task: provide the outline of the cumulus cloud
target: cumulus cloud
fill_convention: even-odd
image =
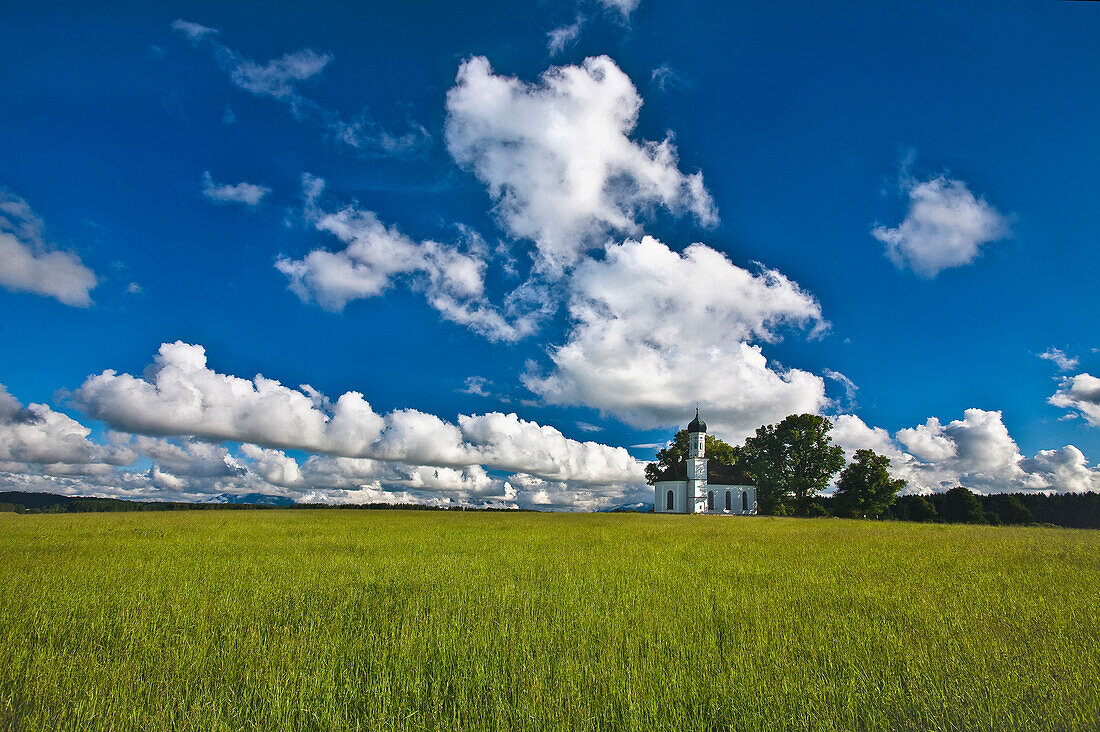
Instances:
[[[315,451],[356,453],[365,451],[380,435],[384,422],[358,392],[346,392],[329,411],[317,408],[312,396],[258,375],[251,380],[216,373],[207,368],[204,347],[178,342],[163,344],[143,379],[109,370],[88,378],[71,398],[88,415],[122,431],[156,435],[188,435],[213,440],[238,440],[282,448],[293,447]]]
[[[97,285],[97,277],[80,259],[76,254],[59,249],[45,239],[43,222],[24,199],[0,187],[0,285],[11,291],[24,292],[55,298],[66,305],[87,308],[91,303],[90,291]]]
[[[897,227],[875,226],[871,234],[886,245],[886,256],[899,268],[909,268],[922,277],[932,278],[945,269],[969,264],[979,256],[982,246],[1009,236],[1009,220],[983,199],[975,196],[964,182],[941,175],[922,181],[912,178],[903,170],[901,188],[909,199],[909,207],[905,218]]]
[[[1079,360],[1074,357],[1070,357],[1060,349],[1052,347],[1037,356],[1041,359],[1052,361],[1060,371],[1069,371],[1074,369],[1078,366]]]
[[[577,39],[586,20],[583,15],[578,14],[573,23],[553,29],[547,34],[548,40],[548,50],[552,56],[561,53],[565,48]]]
[[[364,112],[347,119],[338,112],[320,105],[304,94],[303,87],[318,78],[333,60],[333,55],[304,48],[265,62],[252,60],[218,40],[219,31],[185,20],[175,20],[171,27],[195,45],[205,45],[212,49],[216,61],[225,71],[232,84],[256,96],[268,97],[286,105],[297,119],[317,124],[341,142],[365,152],[395,155],[418,153],[430,142],[430,135],[422,125],[409,122],[404,132],[394,132],[384,127]],[[237,119],[228,108],[223,121]]]
[[[1088,373],[1082,373],[1071,377],[1067,377],[1062,380],[1055,394],[1047,400],[1051,405],[1069,410],[1076,410],[1091,426],[1100,427],[1100,379]]]
[[[274,266],[290,279],[290,289],[305,302],[314,301],[327,310],[339,312],[352,300],[379,296],[400,278],[425,295],[426,301],[446,319],[466,326],[492,340],[514,341],[529,334],[535,327],[534,321],[522,318],[510,322],[485,297],[484,276],[487,252],[483,240],[467,229],[463,246],[439,243],[431,240],[416,242],[395,228],[384,225],[375,214],[350,205],[336,212],[324,212],[315,204],[323,186],[323,180],[306,175],[307,213],[317,229],[335,237],[346,246],[340,250],[314,249],[300,259],[280,257]]]
[[[460,66],[455,85],[447,94],[446,142],[452,157],[487,185],[500,223],[510,235],[535,242],[539,270],[555,274],[572,266],[584,251],[603,244],[607,232],[639,233],[639,222],[659,206],[678,214],[691,213],[704,225],[715,224],[718,216],[700,173],[686,175],[680,171],[671,135],[660,142],[631,140],[642,101],[630,79],[606,56],[586,59],[580,66],[551,67],[535,84],[495,74],[484,57],[471,57]]]
[[[737,440],[751,433],[758,426],[793,413],[818,411],[827,404],[822,378],[800,369],[784,370],[769,364],[758,342],[776,342],[783,326],[804,326],[819,332],[826,327],[815,299],[777,271],[762,268],[756,274],[733,264],[719,252],[697,243],[680,255],[652,237],[606,246],[603,259],[583,261],[572,278],[568,311],[572,325],[565,343],[549,351],[553,368],[547,375],[531,369],[523,378],[526,386],[552,404],[584,404],[614,415],[637,427],[650,428],[679,425],[697,401],[703,407],[709,421],[726,440]]]
[[[90,429],[64,414],[55,411],[43,404],[33,403],[25,407],[7,391],[6,387],[0,384],[0,462],[83,465],[95,463],[126,464],[134,458],[127,449],[102,446],[89,439]]]
[[[846,449],[849,460],[857,449],[871,449],[891,459],[891,473],[908,481],[907,492],[925,493],[945,490],[960,485],[980,493],[1034,492],[1038,491],[1075,492],[1100,489],[1100,469],[1089,467],[1082,452],[1070,444],[1057,450],[1042,450],[1034,458],[1024,458],[1004,424],[1001,412],[967,408],[962,418],[943,425],[938,418],[929,418],[924,424],[898,431],[892,438],[886,430],[869,427],[856,415],[842,415],[834,418],[833,440]]]
[[[527,473],[548,480],[588,484],[639,484],[642,479],[641,467],[624,448],[571,440],[553,428],[526,421],[513,414],[460,415],[456,424],[417,410],[397,409],[384,416],[377,414],[358,392],[347,392],[333,403],[307,385],[295,390],[259,375],[250,380],[215,372],[207,367],[205,350],[200,346],[178,342],[164,344],[142,378],[110,371],[89,377],[71,398],[85,413],[119,431],[158,436],[192,437],[210,441],[237,441],[275,450],[296,449],[336,456],[440,467],[483,467]],[[276,463],[281,475],[294,475],[284,456],[252,451],[244,453],[254,461],[266,460],[265,474],[272,474]]]
[[[205,171],[202,180],[202,193],[204,197],[216,204],[238,203],[251,207],[256,207],[266,195],[271,192],[270,188],[260,185],[243,182],[235,184],[225,184],[215,183],[209,171]]]

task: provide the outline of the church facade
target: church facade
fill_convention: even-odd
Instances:
[[[659,474],[654,484],[654,510],[658,513],[693,513],[723,515],[753,515],[757,513],[756,490],[741,469],[710,460],[705,455],[706,424],[700,419],[697,408],[695,417],[688,425],[688,459],[667,468]]]

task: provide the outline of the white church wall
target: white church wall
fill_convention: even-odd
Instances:
[[[756,489],[752,486],[724,486],[704,484],[693,486],[694,481],[662,481],[654,485],[654,512],[659,513],[703,513],[713,515],[753,515],[756,511]],[[707,509],[707,493],[710,489],[714,491],[714,510]],[[673,508],[670,512],[667,508],[667,495],[669,490],[673,491]],[[725,508],[725,497],[727,489],[731,496],[731,508],[728,512]],[[748,494],[744,504],[741,494]],[[692,487],[699,491],[697,495],[692,491]],[[743,505],[747,506],[747,510],[743,510]]]
[[[687,513],[687,483],[683,481],[663,481],[655,484],[654,509],[656,513]],[[667,510],[667,495],[669,490],[673,490],[674,502],[674,507],[672,511]]]

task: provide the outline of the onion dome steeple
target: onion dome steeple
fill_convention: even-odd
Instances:
[[[696,409],[696,414],[693,420],[688,425],[686,430],[690,433],[707,433],[707,426],[705,422],[700,419],[698,406]]]

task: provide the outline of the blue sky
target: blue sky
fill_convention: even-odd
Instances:
[[[884,451],[916,490],[1100,490],[1100,349],[1095,232],[1100,229],[1100,99],[1097,95],[1099,8],[1090,3],[665,3],[654,0],[590,0],[583,2],[335,4],[324,8],[225,3],[93,4],[5,3],[0,12],[0,241],[6,262],[0,263],[0,483],[11,488],[201,500],[224,493],[265,492],[312,500],[390,500],[586,508],[645,497],[637,463],[688,420],[697,401],[715,432],[732,441],[795,410],[833,416],[838,442]],[[335,401],[351,391],[370,406],[342,412]],[[282,385],[265,391],[256,374]]]

